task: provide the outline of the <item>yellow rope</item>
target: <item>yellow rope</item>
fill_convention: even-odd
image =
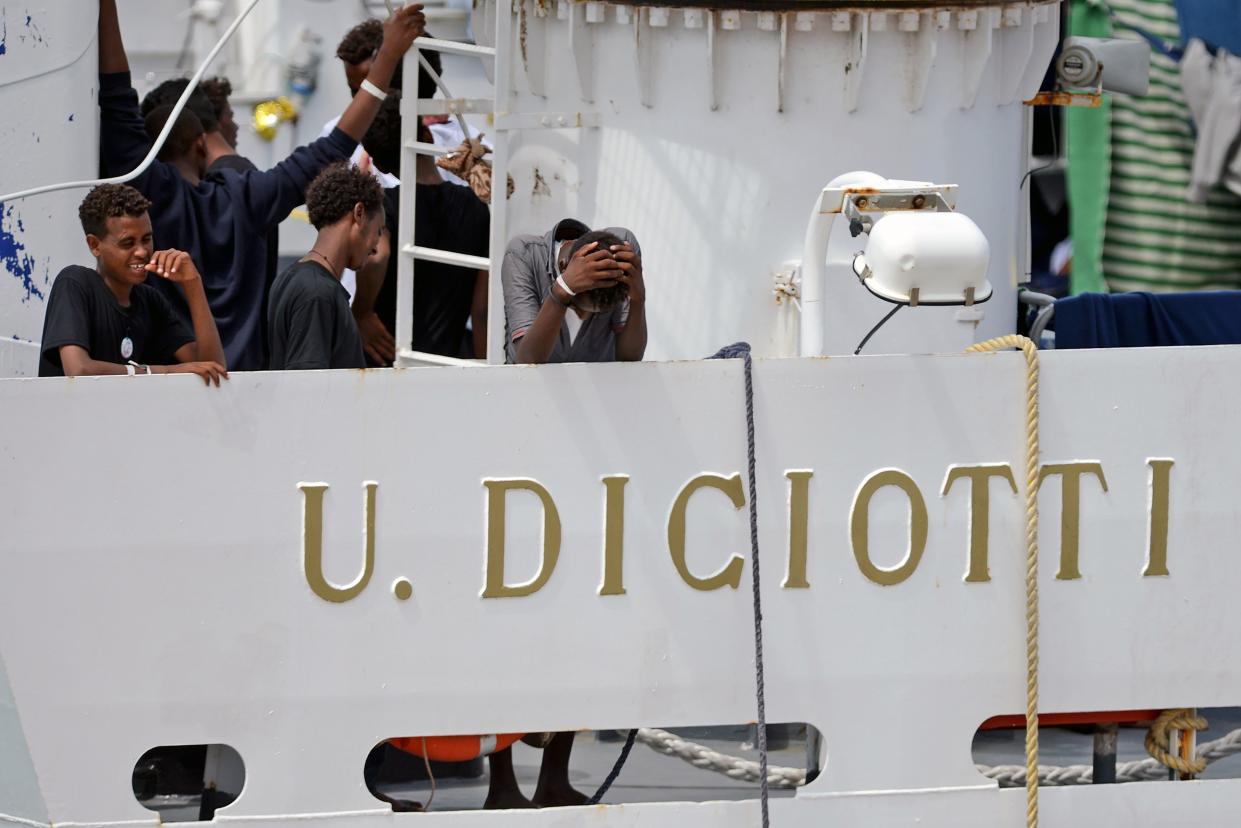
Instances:
[[[1196,715],[1190,708],[1178,708],[1163,711],[1149,727],[1145,740],[1145,746],[1149,754],[1162,764],[1184,775],[1196,775],[1205,770],[1207,763],[1205,759],[1197,757],[1186,759],[1167,750],[1171,731],[1200,731],[1206,729],[1208,725],[1206,718]]]
[[[1008,335],[975,344],[966,349],[967,353],[991,352],[1015,347],[1023,351],[1026,361],[1027,394],[1026,403],[1026,565],[1026,650],[1027,657],[1026,762],[1027,828],[1035,828],[1038,824],[1038,772],[1039,750],[1038,707],[1038,667],[1039,663],[1038,640],[1039,616],[1038,591],[1038,509],[1037,498],[1039,467],[1038,364],[1037,347],[1029,338],[1016,335]]]

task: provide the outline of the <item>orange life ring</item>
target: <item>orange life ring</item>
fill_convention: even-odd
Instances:
[[[406,737],[391,739],[390,743],[396,748],[414,755],[436,761],[451,762],[467,761],[505,749],[523,737],[522,733],[464,736]]]

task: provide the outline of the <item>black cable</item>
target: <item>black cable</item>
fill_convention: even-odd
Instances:
[[[1053,107],[1051,114],[1050,127],[1050,134],[1052,145],[1052,152],[1050,161],[1038,167],[1027,170],[1019,183],[1019,190],[1024,186],[1026,182],[1033,174],[1053,167],[1060,159],[1060,154],[1058,142],[1057,121]]]
[[[589,799],[587,804],[592,805],[598,804],[619,775],[635,742],[638,729],[633,727],[629,732],[625,743],[613,767],[594,795]]]
[[[862,350],[877,331],[901,309],[905,305],[896,304],[865,336],[854,351],[854,356],[859,355]]]

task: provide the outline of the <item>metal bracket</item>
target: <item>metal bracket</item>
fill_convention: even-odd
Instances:
[[[874,225],[875,215],[889,212],[908,211],[952,212],[952,208],[941,192],[934,190],[927,192],[913,190],[864,193],[848,193],[844,195],[840,212],[848,219],[851,235],[855,237],[864,233],[868,234]]]
[[[773,273],[773,292],[776,304],[781,306],[786,300],[796,302],[800,297],[800,280],[798,267],[791,263],[786,263],[786,267]]]

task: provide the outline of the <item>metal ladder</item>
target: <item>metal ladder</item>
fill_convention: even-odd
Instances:
[[[494,60],[494,99],[418,99],[412,96],[401,99],[402,128],[404,140],[401,173],[400,215],[398,225],[398,254],[396,328],[397,366],[483,365],[484,360],[463,359],[416,351],[412,349],[415,262],[426,261],[455,265],[488,272],[488,296],[487,365],[504,363],[504,302],[498,271],[507,240],[507,186],[509,159],[508,135],[496,114],[508,113],[511,94],[510,74],[512,17],[508,0],[498,0],[495,12],[495,47],[422,37],[417,39],[404,65],[404,89],[417,90],[420,49]],[[418,115],[488,113],[495,119],[491,156],[493,180],[488,258],[414,245],[417,184],[416,167],[418,154],[442,155],[452,150],[417,141],[416,127]]]

